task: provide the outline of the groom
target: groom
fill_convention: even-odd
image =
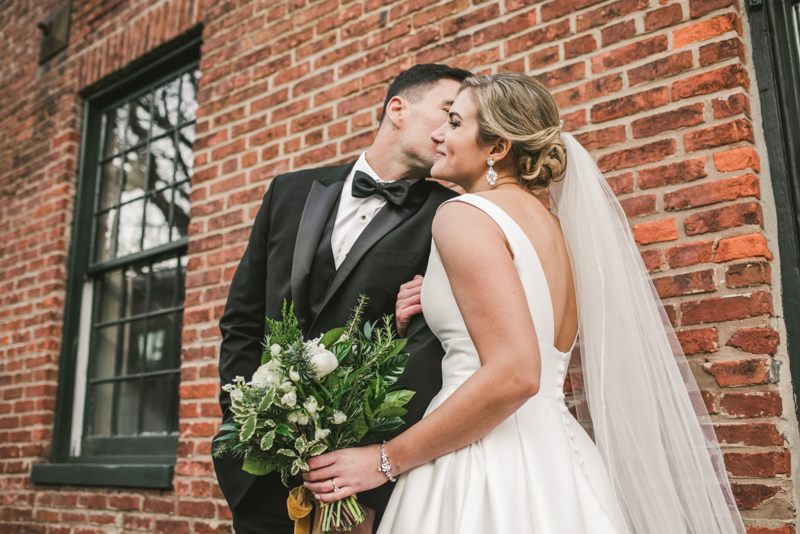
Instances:
[[[271,183],[253,225],[249,243],[233,279],[220,327],[222,334],[219,370],[222,385],[232,382],[237,375],[249,380],[260,363],[266,316],[279,320],[284,300],[293,302],[301,329],[309,339],[331,329],[345,325],[361,293],[370,297],[363,321],[374,321],[393,313],[400,285],[425,272],[430,249],[432,220],[439,205],[455,195],[449,189],[426,179],[433,164],[434,147],[429,135],[444,122],[461,82],[471,73],[442,65],[418,65],[400,74],[389,88],[379,129],[372,147],[355,161],[345,165],[299,171],[276,177]],[[290,534],[294,531],[286,507],[289,489],[283,486],[278,475],[255,476],[242,471],[242,461],[229,455],[213,459],[219,484],[233,514],[233,526],[238,534]],[[404,418],[409,425],[418,421],[441,386],[441,346],[419,313],[408,323],[406,352],[411,355],[399,385],[417,391]],[[360,502],[376,510],[376,527],[392,489],[388,484],[359,496]],[[224,423],[231,420],[229,393],[222,391],[220,397]]]

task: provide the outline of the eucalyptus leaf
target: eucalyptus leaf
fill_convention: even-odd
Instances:
[[[364,337],[368,340],[370,340],[374,327],[374,322],[372,325],[368,320],[365,324],[363,331],[364,333]]]

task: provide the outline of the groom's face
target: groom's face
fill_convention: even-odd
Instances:
[[[450,108],[457,95],[461,84],[455,80],[443,79],[431,86],[414,102],[410,102],[401,130],[401,145],[408,161],[412,166],[424,170],[426,176],[434,162],[435,146],[430,137],[431,133],[447,121]]]

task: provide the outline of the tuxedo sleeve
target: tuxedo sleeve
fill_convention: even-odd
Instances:
[[[233,277],[224,313],[220,321],[220,328],[222,336],[219,367],[220,380],[222,385],[233,382],[236,376],[243,376],[248,382],[260,364],[263,349],[262,344],[265,334],[267,279],[268,239],[269,235],[273,193],[276,183],[277,177],[268,189],[255,219],[249,239],[248,245]],[[224,422],[231,420],[229,392],[221,391],[220,400]]]

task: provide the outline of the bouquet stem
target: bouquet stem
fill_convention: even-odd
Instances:
[[[331,503],[324,504],[322,508],[322,533],[329,534],[333,531],[349,531],[353,529],[365,519],[365,513],[363,509],[352,495],[342,500]]]

